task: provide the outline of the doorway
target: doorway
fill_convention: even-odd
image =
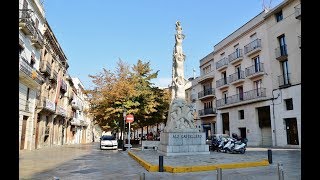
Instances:
[[[246,138],[246,127],[241,127],[243,128],[239,128],[240,134],[241,139],[242,138]]]
[[[223,134],[227,134],[230,135],[229,131],[230,133],[229,126],[229,113],[222,113],[221,116],[222,116],[223,126]]]
[[[272,136],[271,125],[270,110],[270,106],[265,106],[263,107],[259,107],[257,108],[258,114],[258,118],[259,126],[261,129],[261,141],[262,141],[261,145],[267,147],[273,146],[272,145]]]
[[[29,116],[23,116],[22,126],[21,139],[20,150],[26,149],[25,148],[25,142],[26,128],[28,117]]]
[[[287,144],[290,145],[299,145],[298,133],[297,122],[296,118],[286,118],[285,120],[286,126],[287,140]]]

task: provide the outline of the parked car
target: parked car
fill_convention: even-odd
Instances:
[[[101,135],[100,142],[100,147],[101,151],[103,149],[118,149],[118,143],[116,137],[115,137],[111,135],[103,135],[102,137]]]

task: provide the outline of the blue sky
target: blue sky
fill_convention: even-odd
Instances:
[[[174,45],[175,22],[179,20],[186,36],[183,42],[183,50],[186,56],[186,60],[184,65],[185,75],[185,79],[193,76],[193,67],[196,71],[196,76],[200,75],[199,66],[199,60],[208,54],[213,51],[213,46],[262,11],[262,4],[263,0],[204,0],[200,1],[182,0],[119,0],[113,1],[109,0],[44,0],[45,15],[54,33],[66,55],[70,66],[68,72],[73,77],[77,77],[82,81],[86,88],[92,88],[93,84],[88,76],[89,74],[94,75],[102,71],[102,67],[114,71],[119,58],[131,65],[136,63],[139,59],[145,62],[150,61],[151,67],[154,71],[159,70],[158,78],[153,81],[156,86],[167,87],[171,81],[172,53]],[[283,0],[276,0],[270,1],[265,0],[265,4],[269,6],[274,7],[279,4]]]

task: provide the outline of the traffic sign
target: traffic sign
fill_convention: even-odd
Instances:
[[[126,116],[126,122],[128,123],[132,123],[134,120],[134,116],[130,114]]]

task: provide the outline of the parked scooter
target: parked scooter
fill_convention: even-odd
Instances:
[[[247,139],[246,138],[242,138],[238,137],[234,132],[232,135],[232,138],[229,138],[227,143],[225,144],[223,148],[224,152],[237,153],[239,153],[244,154],[246,150],[247,143]]]

